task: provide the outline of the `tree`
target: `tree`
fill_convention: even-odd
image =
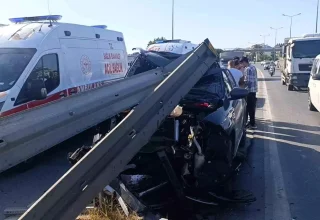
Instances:
[[[252,50],[250,54],[251,57],[256,58],[257,56],[257,61],[262,59],[260,58],[263,57],[264,53],[261,49],[263,48],[261,44],[254,44],[256,45],[252,45],[251,48]]]
[[[154,38],[154,40],[150,41],[149,41],[147,46],[152,45],[150,44],[155,44],[157,40],[158,41],[166,40],[166,38],[164,37],[157,37],[159,38]]]

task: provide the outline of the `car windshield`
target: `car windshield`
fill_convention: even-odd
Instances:
[[[211,69],[203,76],[189,92],[185,97],[185,99],[190,100],[204,101],[209,102],[212,104],[218,104],[219,100],[223,99],[225,90],[224,89],[222,76],[221,71],[221,69]]]
[[[28,64],[35,53],[36,49],[14,48],[15,49],[9,48],[0,48],[0,92],[5,91],[13,87],[13,86],[19,78],[22,73]]]
[[[315,58],[319,53],[320,55],[320,40],[310,40],[308,41],[295,41],[292,50],[292,54],[294,58]]]

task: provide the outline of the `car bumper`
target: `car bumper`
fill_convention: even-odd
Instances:
[[[289,85],[292,85],[298,87],[303,87],[307,88],[308,86],[309,79],[310,77],[310,73],[293,73],[289,75],[289,81],[288,79]]]

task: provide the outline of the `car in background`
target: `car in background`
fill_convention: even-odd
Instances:
[[[266,61],[262,61],[259,63],[263,66],[264,65]]]
[[[320,55],[318,55],[313,62],[313,63],[308,84],[308,109],[311,111],[319,111],[320,109],[320,102],[319,98],[320,94]]]

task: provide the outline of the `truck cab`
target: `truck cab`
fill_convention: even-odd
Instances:
[[[304,35],[303,37],[297,38],[290,38],[283,48],[283,54],[281,68],[282,75],[281,79],[283,85],[287,85],[290,92],[296,88],[307,88],[312,67],[313,62],[315,58],[320,52],[320,36],[316,35]]]

